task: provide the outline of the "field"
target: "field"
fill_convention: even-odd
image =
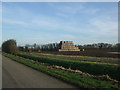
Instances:
[[[107,57],[99,56],[91,56],[92,54],[95,55],[96,53],[89,54],[84,56],[84,55],[82,56],[80,52],[42,52],[38,53],[34,52],[20,52],[20,53],[16,55],[16,56],[4,53],[2,54],[14,60],[24,64],[33,68],[41,71],[48,74],[65,81],[72,84],[76,85],[81,88],[111,88],[109,89],[115,88],[119,88],[120,78],[119,79],[120,71],[119,73],[120,65],[119,67],[120,62],[119,58],[114,57],[110,57],[106,56]],[[85,51],[84,53],[86,53]]]
[[[66,68],[70,68],[74,70],[80,70],[80,71],[94,75],[107,75],[114,79],[118,80],[119,81],[120,81],[119,74],[120,76],[120,72],[118,72],[119,68],[120,68],[118,63],[119,61],[119,59],[115,58],[106,58],[100,57],[102,58],[98,57],[100,58],[95,57],[81,56],[62,55],[51,54],[47,54],[41,53],[42,54],[34,53],[22,53],[18,55],[18,56],[33,60],[40,62],[45,63],[52,65],[62,66],[62,67]],[[99,69],[99,73],[98,71]]]
[[[82,72],[78,74],[76,71],[76,73],[72,72],[75,70],[63,68],[67,70],[65,70],[53,68],[51,68],[55,65],[51,65],[44,63],[43,63],[39,61],[38,63],[38,57],[40,58],[39,60],[42,60],[43,58],[43,61],[47,61],[52,59],[48,59],[48,56],[47,59],[44,57],[41,58],[40,56],[37,57],[37,55],[34,55],[34,56],[30,54],[26,53],[27,54],[23,53],[18,56],[16,56],[9,54],[3,53],[3,55],[12,59],[16,61],[24,64],[33,68],[41,71],[48,74],[60,79],[61,79],[72,84],[76,85],[81,88],[88,88],[86,89],[93,88],[108,88],[112,90],[113,89],[119,89],[118,84],[119,82],[115,80],[111,79],[108,77],[106,78],[103,76],[100,77],[91,75],[87,73]],[[27,59],[27,57],[23,58],[24,57],[20,57],[20,55],[31,57],[36,57],[33,59]],[[109,63],[107,67],[115,67],[118,65],[115,64],[115,66],[113,64],[113,66],[110,64]],[[93,66],[94,66],[94,64],[88,63],[89,66],[89,64]],[[80,64],[82,65],[83,64],[82,68],[85,64],[86,63],[84,63]],[[67,63],[70,63],[69,60],[66,62],[65,63],[69,62]],[[55,60],[58,62],[59,64],[59,60]],[[61,60],[63,62],[67,60]],[[103,66],[105,65],[99,64]],[[88,68],[87,65],[86,68]],[[80,72],[79,69],[78,71]],[[54,59],[53,60],[54,62]]]
[[[91,56],[86,56],[76,55],[72,54],[74,55],[66,55],[65,53],[65,56],[63,51],[62,54],[58,54],[57,52],[57,54],[55,53],[49,54],[51,53],[42,52],[44,53],[30,53],[30,54],[39,56],[52,58],[56,59],[67,60],[77,61],[81,61],[94,62],[107,63],[116,64],[120,64],[119,60],[120,62],[119,58],[103,57],[97,57],[93,56],[95,57]],[[73,52],[68,52],[71,53]]]
[[[86,49],[88,50],[77,52],[76,51],[74,52],[75,51],[69,52],[45,52],[43,53],[48,53],[52,54],[50,53],[54,54],[58,54],[59,56],[59,54],[64,55],[74,55],[79,56],[77,55],[82,56],[86,56],[99,57],[110,57],[117,58],[120,56],[117,54],[111,54],[107,52],[120,52],[117,50],[99,50],[101,49],[92,50]]]

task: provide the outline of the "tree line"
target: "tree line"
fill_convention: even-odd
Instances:
[[[9,40],[8,40],[2,43],[2,51],[7,53],[16,54],[20,51],[29,52],[34,52],[49,51],[58,51],[58,50],[60,47],[59,43],[52,43],[43,45],[39,45],[35,43],[36,44],[31,45],[27,44],[24,46],[17,46],[16,40],[12,39],[11,39]],[[78,45],[74,45],[76,46],[80,49],[87,49],[85,50],[93,49],[91,50],[96,49],[105,49],[103,50],[107,49],[108,50],[109,49],[120,50],[120,43],[115,44],[113,45],[114,44],[104,43],[97,43],[95,44]]]
[[[103,50],[108,49],[113,49],[117,50],[120,49],[120,43],[115,44],[113,45],[114,44],[104,43],[96,43],[94,44],[79,45],[75,45],[79,47],[79,49],[105,49]]]
[[[35,43],[36,44],[31,45],[27,44],[24,46],[18,46],[19,50],[22,51],[30,52],[35,51],[35,52],[46,51],[57,51],[59,48],[59,43],[52,43],[43,45],[39,45]]]

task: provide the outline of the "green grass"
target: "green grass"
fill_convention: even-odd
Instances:
[[[50,69],[46,66],[39,64],[35,63],[35,61],[27,59],[25,59],[18,57],[8,54],[6,54],[4,53],[3,55],[16,61],[22,63],[35,69],[39,70],[48,74],[54,76],[63,80],[70,83],[78,86],[84,88],[108,88],[112,90],[113,89],[118,89],[118,86],[116,85],[111,84],[111,82],[107,81],[94,79],[90,77],[86,76],[83,76],[78,74],[72,73],[65,71],[63,71],[55,69]]]
[[[36,53],[31,53],[38,56],[49,57],[54,59],[58,58],[62,60],[68,60],[81,61],[95,62],[107,63],[116,64],[120,64],[119,59],[118,58],[114,58],[102,57],[94,57],[86,56],[82,56],[68,55],[63,55],[51,54],[47,54],[41,53],[43,54],[39,53],[40,54]]]
[[[120,81],[119,74],[120,76],[120,72],[118,71],[120,67],[119,65],[111,64],[104,63],[94,62],[86,62],[80,61],[62,60],[58,58],[53,58],[40,56],[28,54],[19,54],[19,56],[29,59],[41,62],[51,64],[49,65],[53,65],[62,66],[66,68],[70,68],[76,70],[76,69],[81,71],[87,73],[95,75],[108,75],[112,78],[117,80]]]

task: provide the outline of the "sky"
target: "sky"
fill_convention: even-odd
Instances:
[[[118,42],[118,3],[116,2],[3,2],[2,5],[2,42],[7,40],[10,39],[14,39],[17,41],[18,45],[33,44],[35,43],[40,44],[44,44],[57,42],[62,41],[72,41],[76,44],[82,44],[80,45],[86,44],[99,43],[103,42],[104,43],[109,43],[114,44]]]

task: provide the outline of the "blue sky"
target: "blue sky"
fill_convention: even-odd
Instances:
[[[16,3],[10,2],[3,2],[2,5],[2,21],[3,19],[2,28],[2,34],[3,36],[2,40],[4,41],[10,39],[14,39],[17,41],[18,45],[33,44],[35,43],[40,44],[44,44],[58,42],[62,40],[72,41],[76,44],[82,44],[97,43],[101,42],[108,43],[113,43],[113,44],[118,42],[118,3],[116,2],[75,2],[77,3],[69,2],[55,2],[44,3],[42,2],[20,2]]]

